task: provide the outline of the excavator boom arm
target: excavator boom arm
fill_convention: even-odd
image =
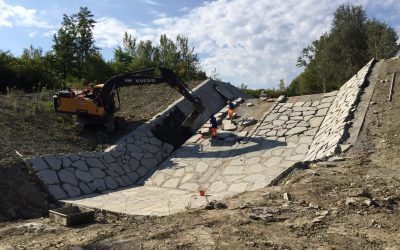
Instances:
[[[113,107],[109,104],[113,103],[113,97],[112,93],[117,89],[124,86],[138,85],[167,83],[171,87],[177,91],[192,103],[195,111],[195,113],[201,113],[204,109],[200,99],[191,92],[187,85],[176,76],[173,71],[167,68],[163,67],[157,67],[135,72],[118,75],[113,77],[106,81],[102,89],[98,98],[100,103],[103,103],[104,107],[107,112],[113,112]],[[159,70],[161,73],[161,77],[154,76],[155,70]]]
[[[167,83],[173,88],[178,91],[181,95],[188,99],[191,103],[193,103],[195,110],[200,109],[199,112],[203,112],[203,107],[199,98],[193,94],[186,84],[177,77],[170,69],[162,67],[157,68],[160,70]]]
[[[115,76],[106,81],[100,93],[100,98],[104,99],[111,95],[114,90],[120,87],[126,86],[137,85],[152,84],[156,84],[165,82],[164,78],[142,75],[146,73],[154,72],[154,69],[148,69],[146,70],[131,73],[127,73]]]
[[[102,86],[100,85],[91,91],[87,90],[79,91],[80,90],[72,91],[71,89],[60,91],[53,97],[53,104],[56,112],[74,114],[81,118],[79,124],[83,124],[85,119],[85,124],[88,120],[105,121],[108,132],[114,132],[114,114],[117,110],[114,97],[116,92],[119,101],[118,88],[125,86],[135,85],[154,84],[166,83],[171,87],[177,91],[193,104],[194,110],[180,126],[187,127],[191,127],[192,124],[204,109],[200,98],[194,95],[185,83],[183,82],[168,68],[158,67],[135,72],[118,75],[111,78],[105,82]],[[154,74],[157,69],[161,74]]]

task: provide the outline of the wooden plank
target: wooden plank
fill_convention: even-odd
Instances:
[[[391,101],[393,92],[394,81],[395,77],[395,73],[393,73],[392,76],[390,90],[388,100]]]
[[[72,207],[61,208],[52,210],[49,210],[49,217],[51,221],[67,226],[75,225],[90,222],[94,220],[94,211],[89,209],[83,209],[76,206],[72,206]]]

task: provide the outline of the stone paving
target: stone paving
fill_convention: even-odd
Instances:
[[[232,141],[212,141],[208,139],[194,138],[174,152],[168,159],[161,164],[157,172],[147,181],[146,185],[184,190],[196,192],[200,189],[205,189],[209,194],[222,193],[228,195],[256,189],[267,185],[277,176],[295,163],[303,160],[306,155],[314,137],[335,96],[328,96],[319,102],[278,103],[264,118],[257,128],[256,136],[245,144],[236,143],[232,145]]]
[[[146,123],[120,140],[118,144],[106,150],[106,152],[88,152],[76,154],[64,155],[52,155],[38,156],[27,160],[28,164],[48,188],[49,192],[57,199],[71,198],[94,193],[100,193],[106,190],[114,190],[135,184],[141,179],[156,169],[159,164],[169,156],[174,149],[174,146],[155,137],[152,131],[158,126],[163,126],[164,119],[170,117],[170,113],[178,111],[184,116],[190,114],[193,109],[191,104],[188,100],[181,98],[173,104],[165,111],[154,118],[150,122]],[[201,84],[194,90],[194,94],[200,97],[206,109],[194,122],[191,129],[195,131],[205,123],[211,113],[216,112],[225,106],[227,98],[240,97],[246,96],[233,86],[229,84],[207,80]]]
[[[145,215],[165,215],[183,210],[189,207],[199,207],[207,202],[206,198],[198,195],[200,190],[206,191],[207,199],[221,199],[235,194],[257,189],[266,186],[283,173],[289,170],[295,163],[300,162],[305,158],[312,141],[334,98],[335,92],[316,102],[277,103],[268,111],[256,126],[251,137],[246,138],[239,143],[228,139],[233,137],[229,136],[219,140],[212,140],[196,135],[172,153],[144,183],[144,185],[101,195],[76,199],[67,201],[81,206],[94,207],[122,213]],[[121,205],[111,202],[113,200],[119,200]]]
[[[371,69],[375,62],[374,58],[348,81],[341,87],[324,120],[318,132],[315,137],[305,160],[310,161],[327,158],[341,152],[339,145],[348,135],[347,131],[352,124],[353,115],[357,107],[358,102],[365,86],[367,77]]]
[[[64,202],[122,213],[141,215],[166,215],[194,207],[198,207],[213,199],[220,199],[239,193],[265,187],[282,174],[289,171],[298,162],[322,159],[337,153],[339,144],[346,135],[346,130],[351,124],[351,118],[363,89],[369,72],[375,61],[371,61],[338,91],[325,94],[320,101],[288,103],[283,103],[284,97],[280,98],[264,115],[249,133],[235,135],[235,131],[230,132],[220,131],[218,140],[206,139],[200,135],[208,130],[208,124],[198,122],[199,134],[195,135],[179,148],[172,152],[172,146],[155,138],[148,129],[135,131],[106,153],[91,153],[62,156],[57,155],[37,157],[31,161],[36,172],[56,198],[71,197]],[[225,117],[226,109],[221,104],[217,110],[215,105],[203,118],[211,113],[216,114],[217,119],[226,127]],[[229,86],[224,85],[216,92],[229,92]],[[199,190],[206,191],[207,196],[198,196]],[[202,93],[207,96],[213,93],[210,89]],[[235,105],[239,104],[242,100],[236,100]],[[141,186],[131,186],[133,182]],[[103,194],[92,194],[100,191]],[[222,98],[219,103],[225,103]]]
[[[133,134],[126,138],[125,144],[120,144],[109,152],[102,153],[98,152],[66,155],[49,155],[33,158],[31,162],[38,176],[47,186],[52,195],[57,199],[61,199],[69,197],[74,197],[99,192],[106,190],[114,190],[121,187],[131,186],[148,173],[172,152],[174,148],[171,144],[161,142],[148,131],[147,133]]]

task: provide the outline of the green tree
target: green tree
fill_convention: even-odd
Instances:
[[[326,32],[319,39],[312,42],[312,44],[304,48],[297,62],[297,66],[304,67],[304,71],[296,78],[291,83],[288,88],[289,95],[299,95],[318,92],[324,92],[328,89],[327,85],[332,85],[336,82],[334,73],[338,70],[336,64],[340,64],[340,62],[336,62],[336,59],[332,58],[331,52],[334,50],[334,46],[330,45],[334,42]],[[293,83],[296,87],[290,87]],[[332,86],[328,88],[335,88]],[[296,90],[297,92],[292,92]]]
[[[146,68],[162,66],[172,69],[181,79],[187,79],[188,81],[191,79],[205,79],[206,75],[200,68],[198,55],[194,51],[194,47],[190,47],[188,38],[178,35],[175,41],[169,38],[164,34],[160,36],[159,43],[158,45],[154,45],[151,41],[138,41],[126,32],[125,32],[122,43],[122,46],[118,46],[114,51],[114,58],[111,64],[114,70],[119,73],[124,72],[141,70]]]
[[[49,88],[49,87],[53,88],[55,83],[51,84],[51,79],[43,62],[43,51],[40,47],[35,49],[32,45],[28,48],[25,48],[15,67],[15,71],[17,72],[17,78],[16,78],[19,83],[17,87],[23,89],[30,91],[36,90],[39,91],[44,87]]]
[[[198,56],[194,51],[194,47],[190,47],[188,38],[183,36],[178,35],[176,39],[178,57],[177,70],[178,74],[182,79],[186,78],[187,82],[188,81],[193,78],[197,78],[196,72],[200,72],[199,60]]]
[[[0,92],[4,92],[7,87],[22,89],[26,91],[31,91],[40,90],[44,87],[49,88],[59,88],[68,81],[72,81],[80,83],[96,80],[103,81],[114,74],[110,63],[106,63],[95,44],[93,36],[93,30],[95,22],[91,13],[86,7],[81,7],[78,13],[70,16],[64,14],[61,26],[53,38],[52,50],[45,52],[40,47],[36,48],[32,46],[25,49],[20,57],[14,57],[9,51],[0,51]]]
[[[243,90],[247,90],[248,89],[248,85],[244,84],[246,83],[242,83],[239,85],[239,89],[243,91]]]
[[[82,77],[87,73],[87,69],[88,61],[91,55],[99,51],[99,49],[95,46],[95,42],[93,34],[93,29],[96,22],[93,18],[93,15],[87,7],[81,7],[78,13],[72,16],[72,20],[75,22],[74,28],[75,26],[76,32],[75,30],[76,35],[75,39],[76,49],[76,53],[78,65],[78,76]]]
[[[338,75],[334,83],[337,84],[343,83],[347,80],[365,64],[369,60],[368,55],[366,52],[368,48],[367,44],[366,23],[367,18],[365,12],[361,6],[354,6],[349,4],[345,4],[338,7],[335,13],[330,36],[329,35],[327,46],[328,53],[325,55],[333,65],[340,68],[342,74]]]
[[[76,55],[77,52],[76,41],[77,34],[74,20],[70,17],[65,14],[63,16],[63,21],[60,28],[57,33],[53,37],[53,45],[52,47],[54,52],[55,60],[57,64],[57,70],[61,73],[63,81],[66,81],[67,77],[74,74],[76,67],[77,60]]]
[[[53,38],[53,49],[55,58],[58,66],[58,70],[62,75],[63,80],[65,81],[69,78],[77,78],[80,80],[87,81],[86,77],[90,61],[88,61],[92,54],[96,54],[99,50],[95,45],[95,41],[93,35],[93,29],[96,22],[93,20],[93,15],[87,7],[80,7],[79,12],[70,16],[64,14],[62,23],[60,28]]]
[[[136,39],[132,37],[132,35],[125,32],[124,35],[122,43],[122,48],[121,46],[117,46],[114,50],[114,61],[113,65],[114,69],[118,72],[128,72],[130,64],[132,63],[136,53]]]
[[[0,51],[0,92],[4,92],[7,88],[15,88],[31,92],[30,91],[40,90],[44,87],[49,88],[55,88],[59,85],[57,80],[52,72],[52,68],[50,64],[47,60],[47,53],[43,52],[42,47],[35,48],[31,45],[29,48],[25,48],[21,56],[19,57],[15,57],[7,51],[6,52]]]
[[[86,58],[87,70],[86,75],[85,77],[87,82],[99,83],[103,83],[108,79],[114,75],[115,75],[115,73],[113,69],[109,63],[106,63],[104,59],[100,53],[91,53],[87,59]]]
[[[397,43],[398,37],[395,31],[390,27],[375,20],[369,21],[362,7],[346,4],[338,7],[334,14],[334,18],[332,23],[332,27],[329,33],[325,33],[317,40],[302,50],[301,54],[297,62],[297,66],[304,67],[304,71],[292,81],[288,88],[289,95],[294,95],[329,91],[337,89],[350,78],[373,57],[384,58],[391,57],[397,54],[399,50],[399,46]]]
[[[147,68],[155,67],[157,66],[154,59],[155,58],[155,54],[157,54],[157,48],[153,46],[152,42],[149,40],[145,41],[140,41],[138,45],[137,44],[136,52],[134,56],[133,60],[130,66],[130,70],[133,71],[141,70]]]
[[[179,55],[177,49],[177,45],[170,39],[164,34],[160,35],[158,51],[159,49],[159,62],[160,66],[168,67],[172,69],[172,70],[176,70],[178,65],[177,64],[179,59]]]
[[[380,22],[375,19],[371,19],[373,20],[368,20],[366,24],[368,40],[367,39],[368,49],[368,54],[370,58],[382,59],[386,58],[390,58],[396,56],[400,48],[397,42],[399,38],[398,35],[394,29],[386,24]]]
[[[16,74],[14,70],[13,71],[13,66],[16,62],[16,58],[9,52],[11,51],[4,51],[0,50],[0,92],[3,93],[6,91],[7,87],[11,87],[16,86]]]

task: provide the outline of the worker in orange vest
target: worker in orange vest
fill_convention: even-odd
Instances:
[[[211,129],[210,127],[211,135],[212,139],[217,138],[217,134],[218,124],[216,118],[211,113],[210,117]]]
[[[231,121],[233,119],[234,111],[234,106],[232,102],[229,102],[228,105],[228,117]]]

